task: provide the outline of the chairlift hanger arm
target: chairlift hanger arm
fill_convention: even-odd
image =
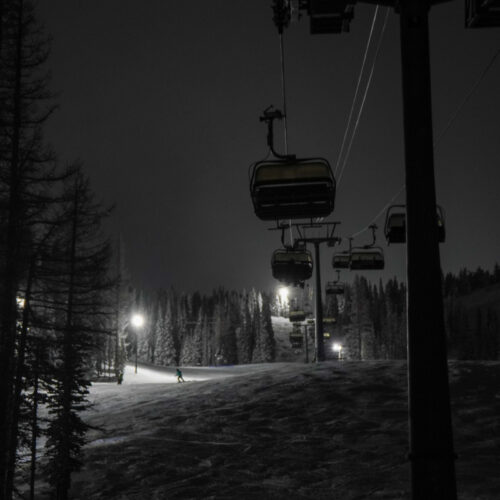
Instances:
[[[376,244],[376,231],[377,227],[376,223],[371,225],[367,227],[372,230],[372,242],[368,244],[363,245],[362,248],[367,249],[374,247]],[[350,252],[352,248],[352,242],[353,238],[351,236],[349,239],[349,242]]]
[[[262,122],[266,122],[268,129],[267,139],[267,143],[269,147],[271,152],[275,157],[279,159],[290,160],[295,160],[296,156],[287,154],[283,155],[277,152],[274,148],[274,135],[273,124],[275,119],[282,120],[285,116],[280,110],[274,109],[273,105],[271,105],[263,111],[263,115],[258,120]]]
[[[376,233],[377,225],[375,224],[373,224],[368,227],[372,230],[372,242],[369,246],[368,244],[367,247],[371,247],[375,246],[376,242]]]

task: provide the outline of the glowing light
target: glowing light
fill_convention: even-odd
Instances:
[[[334,343],[332,348],[334,352],[340,352],[342,349],[342,345],[338,343]]]
[[[143,316],[140,314],[134,314],[131,319],[131,323],[133,327],[139,328],[143,326],[145,321]]]
[[[279,287],[278,293],[282,302],[284,303],[287,301],[289,293],[289,291],[287,287],[281,287],[280,289]]]
[[[25,299],[21,297],[17,297],[16,300],[16,302],[19,308],[22,309],[24,308],[25,304]]]

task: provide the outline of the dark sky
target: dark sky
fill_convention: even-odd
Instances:
[[[99,198],[118,206],[108,228],[113,236],[123,235],[131,277],[137,285],[149,288],[174,286],[177,290],[209,292],[213,287],[273,289],[277,284],[270,275],[270,255],[280,245],[279,235],[254,216],[248,188],[247,166],[266,155],[266,129],[257,118],[270,103],[281,107],[279,39],[271,18],[271,0],[224,0],[180,2],[160,0],[39,0],[39,13],[54,41],[51,59],[53,90],[60,91],[60,109],[47,127],[47,137],[63,161],[83,160]],[[435,155],[438,200],[447,214],[447,242],[440,247],[444,272],[480,266],[491,268],[500,257],[500,174],[500,57],[438,145]],[[373,6],[357,4],[349,35],[310,36],[306,17],[285,32],[290,152],[305,156],[323,156],[336,163],[374,10]],[[366,226],[404,183],[399,27],[399,18],[391,9],[374,76],[347,167],[337,193],[336,211],[329,219],[342,221],[338,234],[346,237]],[[430,18],[435,137],[439,134],[500,46],[500,29],[464,30],[464,0],[434,6]],[[380,232],[379,239],[386,250],[386,271],[366,273],[369,278],[405,277],[404,245],[387,248]],[[332,279],[331,249],[322,248],[323,280]],[[380,9],[379,28],[386,8]],[[357,242],[368,241],[366,232]]]

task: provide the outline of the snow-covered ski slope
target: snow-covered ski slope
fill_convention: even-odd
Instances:
[[[285,363],[216,368],[183,368],[186,384],[177,383],[173,368],[160,371],[140,367],[137,375],[128,367],[123,385],[94,384],[89,397],[95,406],[85,415],[88,422],[101,429],[89,432],[82,471],[73,477],[72,499],[259,499],[408,499],[406,370],[404,362],[331,362],[319,364]],[[459,496],[463,500],[500,499],[500,428],[500,362],[451,362],[451,372]]]

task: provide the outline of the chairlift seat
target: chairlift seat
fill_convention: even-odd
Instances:
[[[384,232],[388,243],[406,243],[406,219],[405,206],[391,206],[387,213]],[[441,243],[445,241],[445,227],[442,207],[438,206],[436,207],[437,213],[437,221],[438,241]]]
[[[365,249],[354,249],[351,251],[350,270],[380,270],[384,269],[384,263],[385,265],[384,256],[382,250],[378,248],[369,248]]]
[[[406,243],[406,217],[404,213],[393,213],[388,216],[385,227],[385,235],[388,243]]]
[[[444,242],[446,238],[446,234],[444,220],[440,207],[438,207],[437,222],[438,241],[442,243]]]
[[[254,167],[251,182],[251,195],[256,215],[262,220],[289,219],[324,217],[330,215],[334,209],[335,191],[335,180],[330,165],[325,159],[315,158],[316,159],[260,161]]]
[[[290,331],[289,339],[290,343],[293,348],[301,348],[303,345],[303,335],[300,331],[299,334],[298,334],[293,331],[291,333]]]
[[[350,254],[348,253],[335,253],[333,256],[332,261],[332,265],[334,269],[345,269],[349,268],[350,258]]]
[[[330,295],[336,295],[343,294],[345,289],[345,285],[344,283],[336,282],[328,282],[326,286],[326,290],[325,291],[327,296]]]
[[[313,264],[311,252],[305,249],[300,250],[284,249],[278,249],[273,253],[271,261],[272,273],[273,277],[279,281],[288,284],[296,285],[301,284],[312,276],[313,268]]]
[[[322,34],[348,32],[350,22],[353,18],[353,3],[346,0],[339,0],[335,2],[327,0],[309,0],[310,30],[311,34]]]
[[[301,322],[305,321],[306,317],[306,315],[304,311],[300,310],[296,310],[294,311],[290,311],[289,314],[289,318],[290,322],[295,323]]]

